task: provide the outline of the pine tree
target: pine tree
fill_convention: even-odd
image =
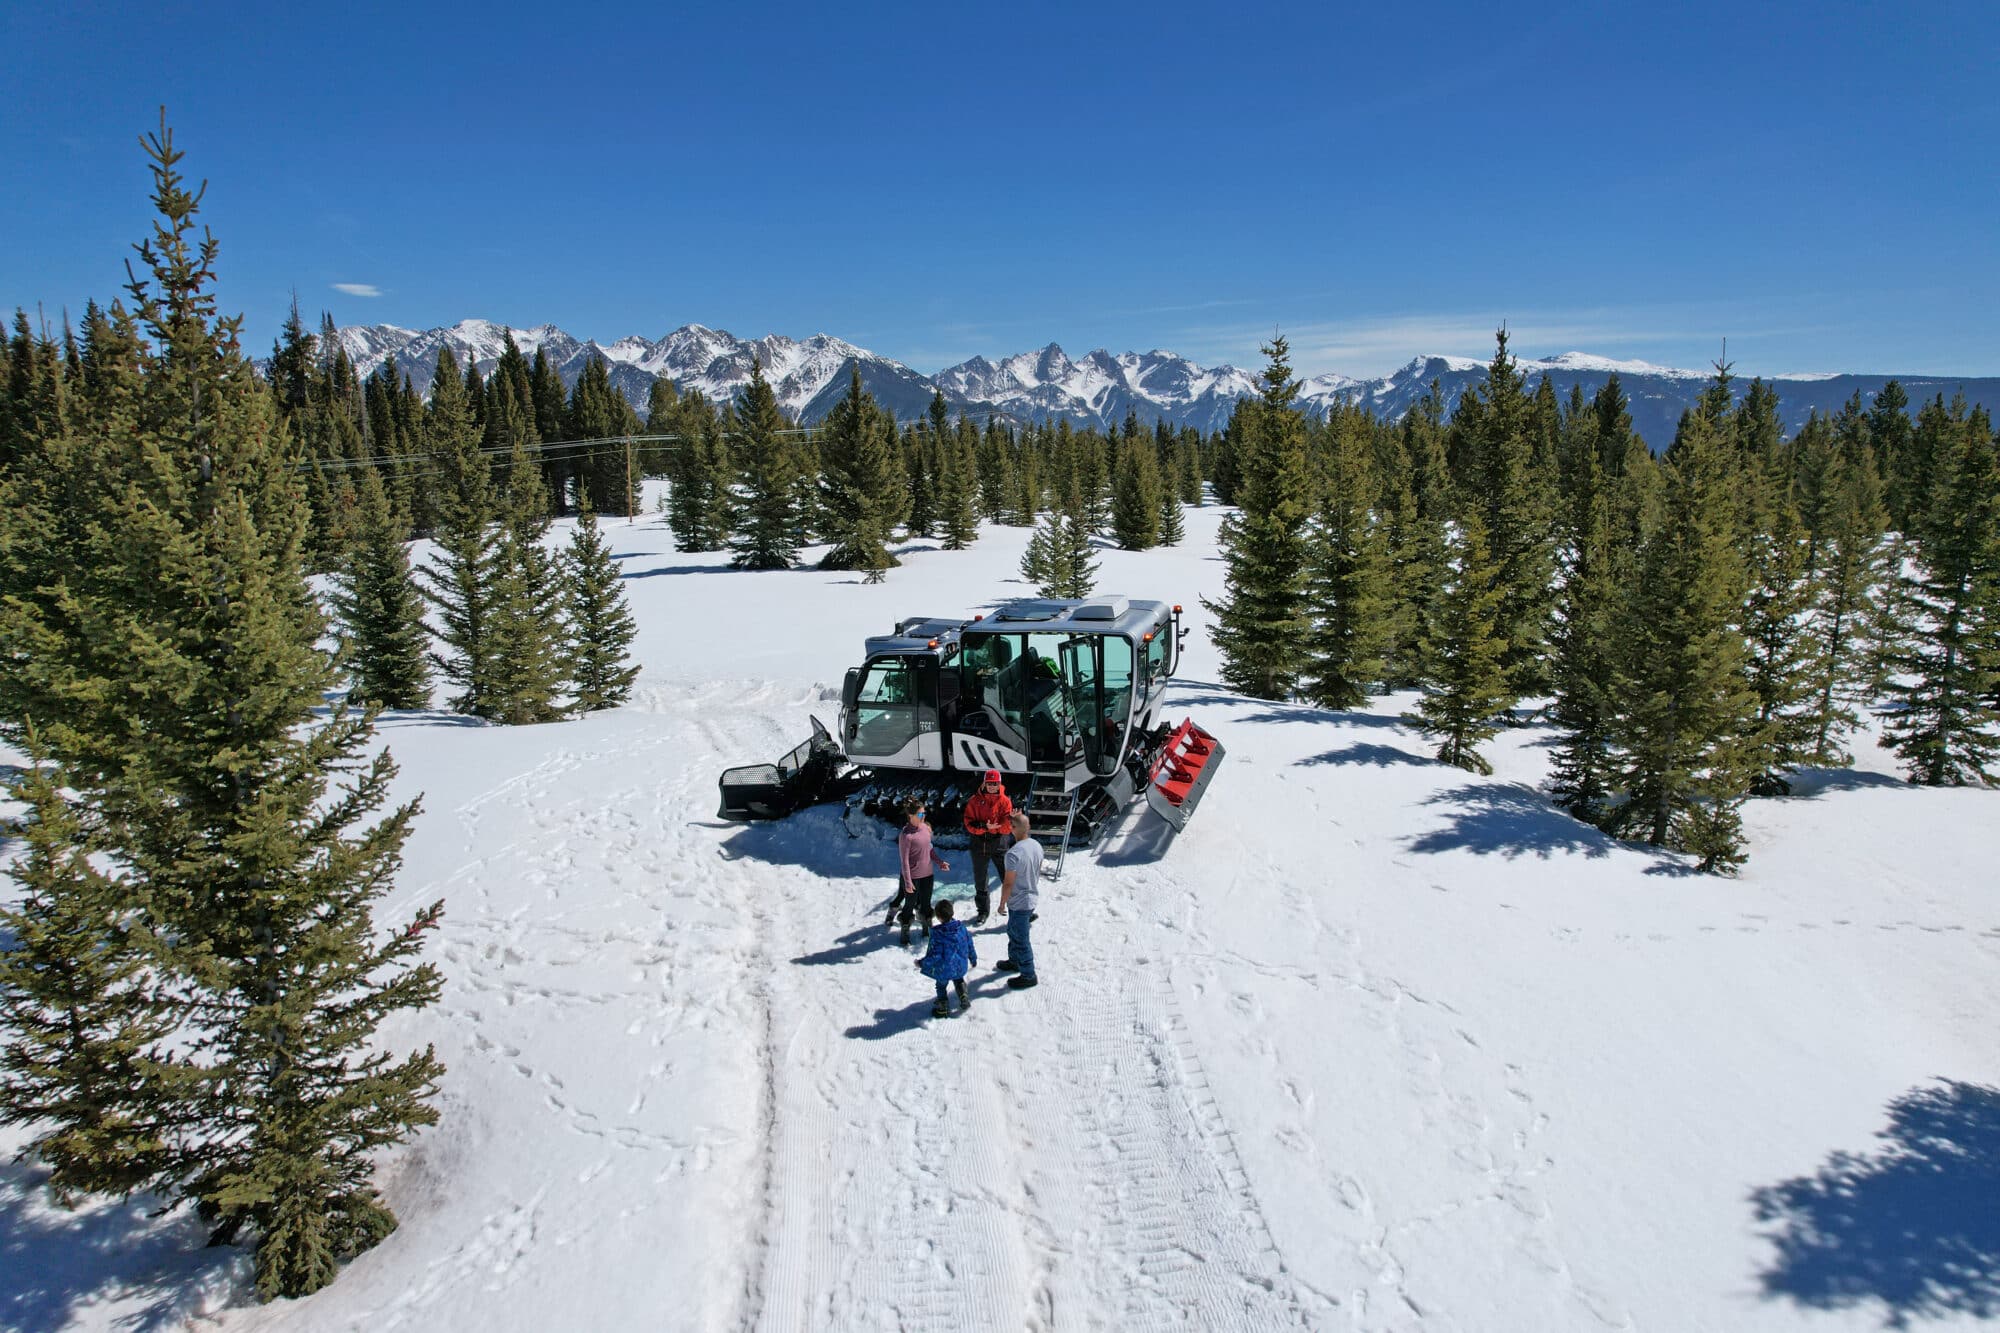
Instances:
[[[636,624],[625,601],[617,567],[598,529],[594,513],[586,507],[575,528],[565,568],[569,655],[578,711],[589,712],[613,706],[626,700],[640,668],[627,662],[627,653],[636,634]]]
[[[978,523],[977,486],[973,457],[954,433],[941,424],[945,405],[940,391],[935,395],[932,407],[933,437],[938,481],[938,503],[943,549],[964,550],[976,540]]]
[[[1844,740],[1859,724],[1859,708],[1868,700],[1875,677],[1871,639],[1885,576],[1881,487],[1870,456],[1863,452],[1844,465],[1839,500],[1830,516],[1825,537],[1820,594],[1810,631],[1818,638],[1817,679],[1813,683],[1812,738],[1807,761],[1820,766],[1845,766],[1853,762]]]
[[[489,716],[507,724],[533,724],[556,720],[564,714],[557,702],[567,680],[563,660],[564,634],[562,621],[563,581],[557,559],[546,547],[548,503],[539,470],[533,466],[523,442],[515,442],[497,547],[490,623],[493,648],[493,686]]]
[[[1499,732],[1499,721],[1515,703],[1505,665],[1507,643],[1501,621],[1505,592],[1501,584],[1502,569],[1487,547],[1484,526],[1477,513],[1468,513],[1453,535],[1445,552],[1449,573],[1426,627],[1425,659],[1428,679],[1413,722],[1420,730],[1440,740],[1438,759],[1479,774],[1493,771],[1476,747]]]
[[[1393,627],[1393,602],[1388,585],[1389,555],[1385,536],[1373,513],[1374,487],[1365,420],[1344,417],[1334,424],[1319,509],[1308,535],[1306,581],[1307,629],[1304,668],[1306,696],[1321,707],[1340,710],[1360,708],[1374,685],[1383,678]]]
[[[413,577],[406,549],[379,476],[371,470],[365,474],[360,489],[360,525],[330,599],[342,633],[344,658],[350,673],[350,699],[392,709],[421,709],[429,706],[428,632],[424,622],[424,603]]]
[[[1182,499],[1174,489],[1162,487],[1159,512],[1158,544],[1165,547],[1178,546],[1186,537],[1185,518]]]
[[[1560,506],[1557,517],[1560,583],[1550,638],[1551,719],[1560,735],[1550,784],[1555,800],[1580,818],[1595,822],[1601,814],[1610,765],[1611,723],[1616,710],[1616,684],[1612,637],[1618,600],[1618,535],[1614,478],[1606,472],[1602,442],[1603,412],[1582,402],[1580,391],[1573,395],[1559,452]]]
[[[632,409],[609,383],[607,362],[600,354],[589,357],[569,400],[565,427],[571,440],[606,440],[633,433]],[[583,491],[599,513],[629,515],[637,511],[637,476],[626,449],[602,444],[580,454],[577,466]]]
[[[735,452],[741,461],[740,486],[732,542],[736,566],[753,570],[790,569],[795,562],[798,542],[797,490],[800,472],[786,435],[787,423],[759,364],[753,361],[752,378],[741,395],[738,426],[740,435]]]
[[[1782,773],[1811,761],[1819,728],[1813,708],[1817,686],[1822,682],[1821,641],[1809,623],[1809,613],[1819,600],[1818,582],[1808,573],[1809,544],[1799,529],[1794,509],[1781,499],[1771,505],[1749,542],[1748,587],[1742,622],[1749,649],[1746,665],[1747,681],[1757,701],[1755,742],[1757,771],[1751,790],[1758,795],[1783,794],[1791,788]]]
[[[1261,397],[1240,402],[1234,419],[1239,425],[1234,466],[1239,474],[1233,497],[1239,508],[1223,520],[1219,537],[1227,566],[1224,596],[1204,603],[1215,616],[1214,638],[1223,658],[1223,678],[1236,690],[1260,698],[1283,699],[1296,687],[1305,656],[1304,636],[1309,622],[1305,603],[1306,529],[1310,489],[1303,418],[1295,405],[1299,385],[1292,379],[1286,340],[1279,336],[1263,349],[1268,358]]]
[[[37,1131],[24,1150],[50,1166],[49,1188],[65,1206],[84,1193],[126,1194],[164,1176],[179,1134],[173,1102],[159,1085],[177,1018],[130,881],[92,863],[107,848],[91,812],[66,801],[51,770],[38,764],[10,785],[9,795],[29,811],[22,830],[23,853],[10,872],[24,891],[17,905],[0,908],[0,929],[12,936],[12,946],[0,951],[0,1025],[9,1042],[0,1055],[0,1124],[27,1125]]]
[[[446,651],[433,653],[432,660],[442,677],[459,688],[448,704],[455,711],[488,719],[499,715],[499,657],[494,620],[498,585],[503,569],[497,506],[487,460],[481,455],[449,347],[440,349],[432,397],[425,419],[425,436],[439,474],[435,494],[437,555],[435,565],[418,573],[419,587],[437,613],[439,641]]]
[[[900,447],[905,466],[908,501],[905,507],[908,535],[914,538],[929,538],[935,535],[937,524],[937,482],[931,450],[926,446],[924,434],[914,427],[904,432]]]
[[[875,573],[901,563],[886,547],[903,500],[903,476],[894,452],[893,426],[862,387],[858,363],[850,363],[849,393],[830,411],[824,427],[818,483],[825,535],[832,546],[819,562],[822,569],[855,569]]]
[[[1110,514],[1112,533],[1119,546],[1128,550],[1146,550],[1159,543],[1160,510],[1162,502],[1160,472],[1153,445],[1142,436],[1124,441],[1120,450]]]
[[[380,941],[371,907],[389,887],[415,803],[359,829],[384,803],[395,766],[373,746],[370,716],[323,706],[336,666],[317,646],[325,626],[300,570],[307,515],[271,397],[240,350],[236,321],[215,315],[212,239],[192,240],[198,196],[186,190],[165,128],[148,139],[161,221],[137,253],[147,275],[130,286],[153,348],[133,429],[103,443],[119,455],[119,479],[67,598],[69,618],[16,627],[39,645],[24,712],[86,821],[61,872],[76,879],[79,851],[104,870],[103,884],[123,880],[124,925],[145,932],[151,975],[177,993],[176,1057],[155,1069],[174,1124],[187,1128],[155,1183],[198,1201],[226,1239],[247,1223],[255,1230],[257,1286],[265,1295],[303,1295],[330,1280],[338,1262],[371,1245],[395,1225],[371,1184],[379,1151],[437,1118],[428,1101],[441,1069],[428,1051],[399,1058],[379,1048],[378,1029],[390,1014],[434,999],[436,972],[410,961],[441,904]]]
[[[1916,568],[1900,575],[1902,605],[1907,616],[1902,643],[1890,660],[1896,674],[1887,691],[1898,708],[1886,719],[1884,743],[1899,753],[1910,781],[1926,785],[1964,785],[1991,780],[1990,768],[2000,754],[2000,716],[1991,697],[2000,683],[2000,470],[1996,470],[1995,447],[1983,411],[1966,416],[1957,403],[1950,415],[1957,439],[1934,459],[1936,481],[1926,513],[1920,518]]]
[[[1740,621],[1746,580],[1735,544],[1737,522],[1729,448],[1705,413],[1689,412],[1668,458],[1662,516],[1646,541],[1621,609],[1618,645],[1621,708],[1614,725],[1624,802],[1606,814],[1610,829],[1698,855],[1703,870],[1730,869],[1741,860],[1740,806],[1749,789],[1755,766],[1756,698],[1745,678],[1745,646]]]
[[[682,551],[710,551],[724,549],[729,543],[735,469],[715,413],[703,394],[696,390],[680,397],[673,419],[675,433],[680,437],[673,454],[668,514],[677,545]]]
[[[1073,488],[1063,503],[1049,510],[1042,524],[1031,537],[1021,568],[1024,577],[1035,586],[1039,597],[1079,599],[1088,597],[1093,589],[1098,569],[1082,496]]]
[[[1459,474],[1469,485],[1469,498],[1480,504],[1494,559],[1500,565],[1503,597],[1500,613],[1509,683],[1518,695],[1537,693],[1546,683],[1543,665],[1553,598],[1554,553],[1551,540],[1552,480],[1538,451],[1538,422],[1552,404],[1543,404],[1539,412],[1526,396],[1518,367],[1509,350],[1506,330],[1496,332],[1497,352],[1476,392],[1466,394],[1452,428],[1456,452],[1464,459]]]

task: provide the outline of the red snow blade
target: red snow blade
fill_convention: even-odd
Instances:
[[[1177,831],[1182,830],[1193,813],[1224,755],[1223,746],[1213,735],[1198,727],[1189,718],[1174,730],[1155,761],[1147,793],[1148,804]]]

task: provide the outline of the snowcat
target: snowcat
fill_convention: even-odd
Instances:
[[[1184,630],[1179,605],[1108,596],[1084,600],[1020,599],[968,620],[913,617],[866,641],[864,662],[845,673],[837,739],[814,717],[812,736],[777,763],[733,768],[722,774],[720,818],[738,821],[778,818],[806,805],[844,797],[850,810],[896,820],[906,797],[923,798],[941,835],[958,829],[963,804],[987,770],[998,770],[1017,809],[1026,811],[1058,870],[1065,849],[1085,845],[1142,790],[1153,809],[1178,832],[1192,815],[1224,754],[1220,741],[1188,719],[1171,726],[1162,717],[1167,682],[1176,672]]]

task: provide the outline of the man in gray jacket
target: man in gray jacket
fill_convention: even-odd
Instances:
[[[1007,919],[1008,957],[996,964],[996,970],[1015,973],[1008,983],[1011,989],[1024,990],[1038,985],[1030,937],[1031,924],[1038,905],[1039,879],[1044,859],[1043,847],[1030,836],[1030,821],[1025,813],[1016,812],[1012,817],[1013,845],[1006,854],[998,909]]]

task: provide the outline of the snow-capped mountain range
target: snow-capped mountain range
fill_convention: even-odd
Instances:
[[[607,361],[612,385],[643,412],[653,380],[665,374],[684,393],[697,390],[716,403],[732,400],[749,381],[753,361],[761,366],[787,413],[808,424],[822,420],[845,391],[847,365],[858,362],[866,390],[903,420],[916,419],[941,391],[952,412],[1030,422],[1065,417],[1080,425],[1115,426],[1132,412],[1146,425],[1161,419],[1207,432],[1222,429],[1239,399],[1259,392],[1256,373],[1228,365],[1205,367],[1165,350],[1116,354],[1100,349],[1073,359],[1056,343],[995,361],[979,356],[931,375],[823,333],[800,341],[776,333],[752,340],[691,323],[654,340],[628,335],[607,344],[578,338],[550,324],[524,329],[470,319],[421,332],[381,324],[343,328],[338,337],[361,375],[371,375],[391,357],[419,391],[427,394],[440,348],[449,346],[460,365],[471,357],[485,373],[497,362],[509,332],[525,357],[542,351],[571,386],[593,356]],[[1530,383],[1546,375],[1565,398],[1574,384],[1590,396],[1615,372],[1630,400],[1635,428],[1658,449],[1669,442],[1682,410],[1693,404],[1711,373],[1573,352],[1518,363]],[[1367,380],[1326,373],[1303,380],[1300,399],[1307,411],[1322,416],[1337,402],[1355,403],[1394,420],[1409,410],[1437,382],[1447,409],[1483,376],[1486,362],[1462,356],[1419,356],[1389,375]],[[1811,411],[1832,412],[1858,391],[1869,402],[1890,375],[1794,375],[1774,379],[1788,430],[1799,427]],[[2000,406],[2000,380],[1900,375],[1913,407],[1940,393]]]

